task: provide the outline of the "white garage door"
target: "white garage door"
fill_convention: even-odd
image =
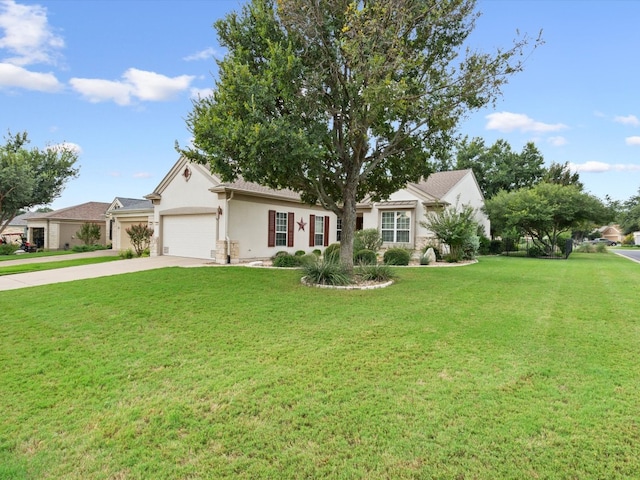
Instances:
[[[196,214],[192,215],[171,215],[163,216],[163,238],[162,253],[166,255],[208,259],[215,258],[216,239],[215,238],[215,216],[210,214]]]

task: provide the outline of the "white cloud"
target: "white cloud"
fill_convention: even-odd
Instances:
[[[487,115],[486,118],[489,120],[485,128],[488,130],[498,130],[504,132],[510,132],[516,130],[523,132],[529,132],[542,133],[558,131],[568,128],[566,125],[560,123],[554,124],[548,124],[536,121],[524,114],[520,114],[508,112],[500,112]]]
[[[640,165],[630,164],[608,164],[603,162],[593,161],[589,161],[582,164],[569,163],[569,166],[572,171],[594,173],[601,173],[615,171],[619,172],[632,171],[640,171]]]
[[[166,101],[174,97],[180,92],[189,88],[190,84],[195,77],[186,75],[175,77],[168,77],[157,73],[130,68],[122,76],[122,80],[115,81],[100,79],[72,78],[70,82],[73,88],[90,101],[94,103],[106,101],[113,101],[119,105],[129,105],[134,98],[143,101]]]
[[[82,153],[82,148],[78,145],[74,143],[70,142],[62,142],[62,143],[50,145],[46,147],[49,150],[58,151],[65,150],[69,150],[79,155]]]
[[[26,5],[18,4],[13,0],[0,0],[0,30],[3,34],[0,38],[0,48],[9,52],[12,56],[4,59],[4,62],[19,66],[40,63],[54,64],[59,50],[64,47],[64,40],[53,32],[48,23],[46,8],[39,5]]]
[[[559,147],[560,146],[566,145],[568,142],[565,137],[561,136],[552,136],[547,139],[548,142],[553,146]]]
[[[133,174],[133,178],[145,179],[153,177],[152,176],[152,174],[148,172],[138,172]]]
[[[208,48],[190,55],[183,57],[183,61],[190,61],[209,60],[213,58],[221,58],[222,54],[212,47],[208,47]]]
[[[42,73],[29,71],[21,67],[6,63],[0,63],[0,88],[5,87],[15,87],[30,90],[46,92],[54,92],[62,89],[62,85],[52,73]]]
[[[202,88],[204,89],[196,88],[192,88],[190,91],[190,95],[192,99],[206,98],[209,97],[213,94],[214,90],[215,89],[209,88]]]
[[[633,136],[625,138],[625,142],[626,144],[632,146],[640,146],[640,136]]]
[[[627,116],[618,116],[614,117],[614,121],[625,125],[636,126],[640,126],[640,120],[634,115],[629,115]]]
[[[118,178],[122,176],[121,172],[117,171],[111,171],[107,174],[110,176],[116,178]]]

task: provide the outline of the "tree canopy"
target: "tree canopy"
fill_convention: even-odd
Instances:
[[[253,0],[239,13],[233,13],[215,24],[221,43],[229,52],[219,63],[219,76],[212,96],[197,100],[186,122],[193,135],[193,146],[180,151],[191,160],[209,165],[226,182],[240,177],[273,188],[289,188],[300,193],[304,202],[319,203],[342,219],[341,260],[351,267],[357,202],[368,195],[378,200],[431,173],[429,158],[444,156],[451,145],[458,122],[468,112],[494,102],[510,75],[522,70],[523,50],[531,41],[524,36],[511,46],[488,54],[465,49],[465,41],[474,28],[477,17],[474,0],[323,0]]]
[[[15,134],[8,133],[5,145],[0,145],[0,232],[2,232],[15,216],[23,209],[35,206],[48,204],[60,195],[68,179],[76,177],[78,172],[74,166],[77,160],[77,153],[69,148],[61,147],[52,147],[41,149],[35,148],[27,149],[29,142],[27,132]]]
[[[500,139],[488,148],[482,138],[476,137],[470,140],[466,136],[458,144],[456,150],[456,160],[455,167],[459,169],[471,168],[472,169],[485,198],[491,198],[502,190],[511,191],[526,187],[530,187],[541,181],[546,171],[544,167],[544,158],[533,142],[529,142],[525,145],[520,153],[514,151],[507,141]]]
[[[515,230],[521,234],[529,236],[549,253],[557,242],[558,235],[570,231],[574,228],[582,228],[585,222],[589,222],[592,226],[600,223],[607,213],[603,204],[598,198],[583,192],[575,185],[564,185],[542,182],[530,188],[524,188],[510,192],[503,190],[485,202],[485,210],[491,220],[494,231],[501,233]]]

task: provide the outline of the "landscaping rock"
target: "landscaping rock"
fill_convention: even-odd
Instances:
[[[428,262],[428,264],[432,264],[436,263],[437,259],[436,255],[433,248],[429,247],[431,248],[428,248],[424,255]]]

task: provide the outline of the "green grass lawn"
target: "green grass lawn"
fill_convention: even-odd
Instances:
[[[46,251],[30,253],[20,254],[4,255],[0,255],[0,263],[3,261],[19,260],[25,258],[34,258],[55,256],[66,255],[75,253],[79,253],[72,250],[59,250],[55,251]]]
[[[2,266],[0,263],[0,276],[20,273],[24,273],[69,267],[101,263],[103,263],[122,259],[116,256],[105,256],[103,257],[93,257],[68,260],[62,260],[53,262],[39,263],[27,263],[19,265],[7,266]]]
[[[612,254],[573,254],[568,261],[519,258],[482,258],[477,265],[451,268],[398,268],[398,281],[389,288],[370,291],[335,291],[300,286],[300,272],[244,268],[172,268],[0,293],[0,479],[117,479],[274,478],[405,479],[640,478],[640,325],[638,319],[639,265]]]

